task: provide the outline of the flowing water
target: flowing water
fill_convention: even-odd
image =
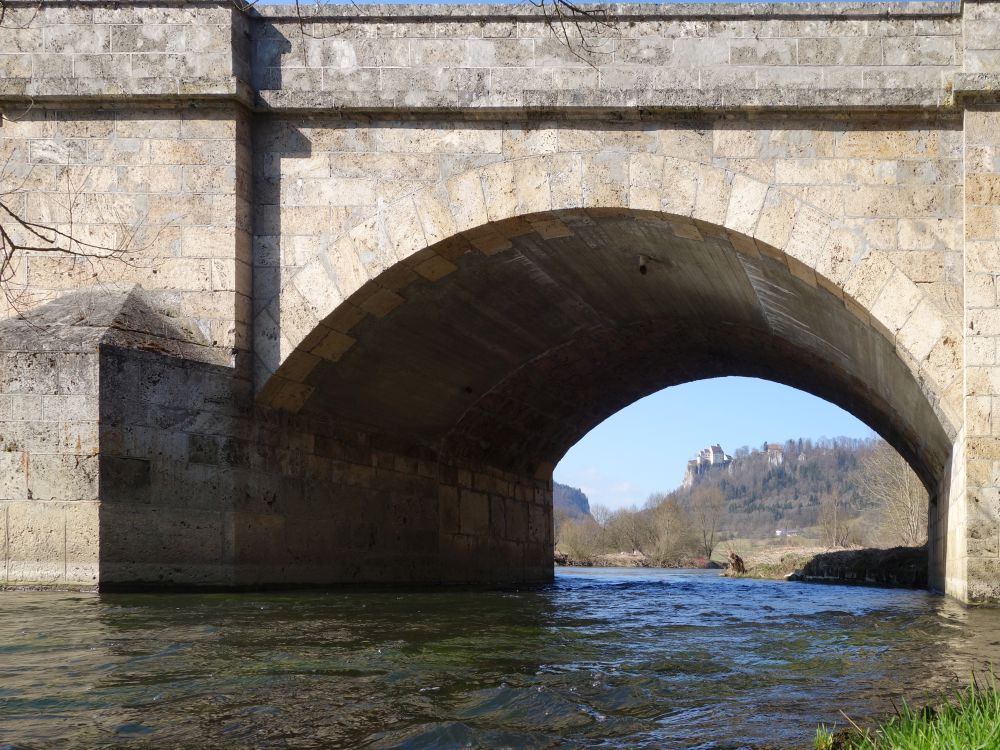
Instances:
[[[809,748],[817,723],[843,723],[841,710],[859,722],[892,710],[892,700],[924,701],[941,695],[1000,658],[1000,610],[970,610],[922,592],[726,579],[713,572],[574,569],[558,571],[553,585],[520,591],[357,591],[183,595],[108,595],[12,592],[0,594],[0,748],[326,748],[558,747],[563,748]]]

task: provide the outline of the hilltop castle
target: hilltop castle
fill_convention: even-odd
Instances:
[[[719,444],[714,444],[700,451],[694,459],[688,461],[687,470],[682,485],[684,489],[690,488],[698,477],[710,471],[724,468],[729,466],[733,460],[732,456],[725,453]]]

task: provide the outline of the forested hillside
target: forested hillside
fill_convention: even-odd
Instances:
[[[557,515],[561,513],[571,518],[579,518],[590,514],[590,506],[588,497],[581,490],[555,481],[553,487],[553,502]]]
[[[781,445],[781,450],[768,452],[765,445],[755,449],[744,447],[735,451],[730,466],[711,470],[698,477],[690,490],[681,490],[676,494],[679,500],[698,489],[716,488],[722,493],[727,509],[726,530],[745,536],[772,536],[778,528],[802,529],[819,525],[823,507],[836,499],[848,515],[857,516],[870,504],[865,495],[862,471],[866,460],[882,441],[876,439],[864,440],[838,438],[815,441],[806,439],[790,440]]]
[[[926,541],[927,493],[909,468],[885,441],[839,438],[814,441],[806,439],[735,450],[731,457],[716,445],[709,464],[693,462],[688,470],[692,480],[676,490],[651,494],[642,508],[634,507],[612,511],[600,505],[588,506],[589,514],[579,513],[580,491],[558,485],[555,513],[557,549],[573,560],[594,560],[595,556],[620,553],[641,553],[648,562],[665,565],[684,564],[711,558],[714,548],[730,538],[778,539],[791,533],[834,548],[862,544],[874,547],[918,546]],[[567,498],[577,497],[575,506]]]

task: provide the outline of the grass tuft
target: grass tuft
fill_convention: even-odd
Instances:
[[[814,746],[818,750],[998,750],[1000,746],[1000,695],[995,676],[991,674],[986,685],[981,685],[974,679],[972,685],[938,708],[917,710],[905,705],[876,729],[859,729],[833,734],[824,725],[817,728]]]

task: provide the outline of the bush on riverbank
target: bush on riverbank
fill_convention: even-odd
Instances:
[[[904,706],[897,716],[891,717],[881,726],[872,730],[857,729],[832,734],[823,727],[818,728],[815,743],[816,750],[994,750],[1000,746],[1000,691],[992,675],[985,687],[975,684],[956,696],[955,700],[935,709],[914,710]]]

